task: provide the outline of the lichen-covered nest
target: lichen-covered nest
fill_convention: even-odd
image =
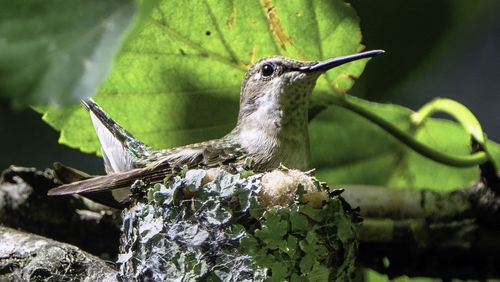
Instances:
[[[246,171],[234,174],[224,171],[186,170],[160,184],[146,188],[147,193],[138,197],[133,206],[123,212],[123,225],[122,248],[119,258],[121,278],[125,280],[186,281],[350,281],[354,273],[354,262],[357,248],[355,228],[353,223],[357,218],[356,214],[338,194],[340,190],[329,191],[327,187],[308,174],[282,168],[268,173],[256,174]]]

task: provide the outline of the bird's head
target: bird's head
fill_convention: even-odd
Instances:
[[[323,73],[335,67],[352,61],[371,57],[385,52],[381,50],[374,50],[351,55],[340,57],[318,62],[316,61],[298,61],[279,56],[270,57],[262,59],[253,65],[249,70],[246,75],[242,85],[240,101],[240,121],[251,115],[265,116],[261,112],[276,110],[284,112],[294,112],[297,110],[307,110],[308,102],[309,97],[315,85],[317,78]]]

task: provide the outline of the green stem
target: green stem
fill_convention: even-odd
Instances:
[[[477,152],[470,155],[462,156],[449,155],[436,150],[418,141],[411,135],[404,131],[403,131],[391,123],[359,105],[348,100],[348,97],[336,97],[330,96],[328,102],[350,110],[369,120],[383,129],[400,141],[418,153],[437,162],[456,167],[467,167],[479,165],[489,160],[487,153],[483,151]]]
[[[484,147],[486,146],[485,137],[479,122],[469,109],[456,101],[445,98],[436,98],[411,115],[411,121],[417,127],[424,123],[430,116],[437,112],[442,112],[451,116],[459,122],[463,126],[467,133],[471,135],[480,145]]]

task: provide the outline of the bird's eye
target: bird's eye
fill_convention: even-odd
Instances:
[[[261,72],[264,77],[267,77],[272,75],[274,71],[274,66],[270,64],[266,64],[262,66]]]

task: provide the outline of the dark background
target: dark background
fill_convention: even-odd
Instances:
[[[490,138],[498,142],[500,141],[500,1],[493,0],[485,1],[452,0],[446,1],[427,0],[397,1],[369,1],[356,0],[350,1],[359,14],[364,37],[364,43],[368,49],[385,49],[387,53],[370,62],[364,73],[350,93],[370,100],[400,104],[415,109],[435,97],[449,97],[463,103],[475,113]],[[103,173],[100,159],[93,155],[85,154],[57,143],[58,133],[42,121],[40,115],[29,109],[20,111],[12,110],[8,101],[0,99],[0,171],[12,164],[42,168],[49,167],[55,160],[95,173]]]

